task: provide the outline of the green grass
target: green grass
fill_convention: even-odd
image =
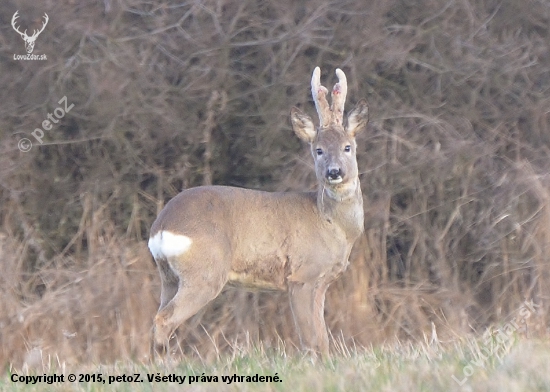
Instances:
[[[151,364],[140,364],[128,361],[110,365],[80,366],[74,367],[58,364],[50,367],[46,374],[64,374],[65,382],[52,385],[42,383],[31,385],[11,381],[12,374],[25,375],[41,375],[45,372],[12,369],[0,379],[0,389],[33,391],[44,390],[91,391],[115,390],[122,391],[174,391],[178,390],[211,391],[422,391],[550,391],[550,342],[515,338],[506,345],[491,345],[487,340],[466,340],[448,345],[402,344],[361,350],[343,355],[334,356],[328,360],[315,359],[309,356],[288,356],[278,353],[266,353],[260,350],[251,353],[222,356],[211,363],[168,360]],[[222,382],[222,376],[235,376],[278,376],[281,382]],[[96,375],[101,374],[105,382],[67,382],[69,373]],[[147,374],[163,376],[176,375],[186,377],[183,386],[174,381],[148,382]],[[143,382],[135,383],[121,381],[109,383],[109,376],[133,376],[138,373]],[[219,378],[217,382],[201,382],[202,375]],[[189,384],[189,376],[197,377],[197,381]],[[464,381],[461,386],[454,380]]]

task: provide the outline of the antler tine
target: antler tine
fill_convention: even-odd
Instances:
[[[41,30],[42,32],[48,23],[49,19],[48,15],[45,13],[43,17],[44,19],[43,25]]]
[[[19,18],[18,11],[18,9],[14,14],[12,18],[12,22],[11,20],[12,25],[14,25],[16,21],[17,18]]]
[[[333,121],[341,125],[343,121],[343,115],[345,103],[347,92],[347,79],[345,73],[341,69],[337,68],[336,73],[339,81],[335,85],[332,91],[332,105]]]
[[[16,19],[20,18],[19,17],[18,13],[18,9],[14,14],[12,18],[11,24],[15,31],[19,33],[21,36],[26,35],[26,29],[24,33],[20,32],[19,28],[20,27],[16,26]]]
[[[33,34],[33,38],[39,35],[45,28],[48,23],[49,19],[48,15],[45,12],[45,15],[43,17],[45,20],[41,29],[39,30],[34,30]]]
[[[329,105],[327,100],[326,95],[328,91],[325,87],[321,85],[320,80],[320,76],[321,72],[319,67],[316,67],[314,70],[311,81],[311,89],[312,95],[316,108],[319,118],[321,127],[326,126],[330,122],[331,116]]]

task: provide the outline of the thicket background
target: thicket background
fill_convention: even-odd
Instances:
[[[506,1],[495,0],[275,1],[247,0],[191,1],[86,0],[44,1],[17,0],[0,2],[0,363],[35,365],[48,358],[62,362],[111,361],[122,358],[147,359],[152,321],[158,305],[159,279],[146,245],[149,227],[164,204],[183,188],[212,183],[268,190],[309,190],[316,186],[309,153],[293,134],[288,120],[290,107],[296,105],[315,115],[308,86],[313,67],[321,66],[323,84],[333,86],[336,66],[347,72],[349,87],[347,110],[363,96],[370,102],[371,124],[358,143],[358,157],[365,200],[366,233],[354,249],[350,268],[329,290],[325,319],[335,340],[349,344],[367,345],[393,339],[423,339],[428,335],[446,341],[502,321],[528,299],[541,306],[529,333],[545,333],[548,320],[550,219],[549,203],[550,137],[550,3],[544,0]],[[179,330],[182,352],[204,358],[231,347],[238,349],[257,342],[293,351],[297,342],[285,294],[250,293],[230,289]],[[16,9],[20,14],[19,25],[30,30],[39,27],[45,11],[51,20],[36,42],[34,54],[47,54],[47,61],[14,61],[13,54],[24,54],[24,42],[9,24]],[[63,96],[75,107],[46,133],[42,146],[29,135],[57,106]],[[16,143],[25,136],[35,142],[30,152],[20,152]]]

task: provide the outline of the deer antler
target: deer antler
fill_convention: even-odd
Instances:
[[[343,116],[344,108],[347,92],[347,79],[345,73],[341,69],[337,68],[336,72],[339,82],[335,84],[331,94],[332,100],[332,105],[331,109],[333,114],[333,121],[341,125],[343,121]]]
[[[22,37],[23,36],[27,37],[26,33],[26,29],[25,32],[20,32],[18,27],[17,27],[15,23],[16,23],[16,19],[19,18],[18,11],[16,11],[12,18],[11,24],[15,31],[19,33]]]
[[[325,87],[321,85],[320,80],[320,76],[321,72],[319,67],[316,67],[313,73],[311,83],[311,87],[312,95],[316,108],[319,118],[321,127],[327,126],[330,122],[332,116],[331,115],[329,105],[327,100],[326,95],[328,91]]]
[[[35,31],[33,34],[33,37],[35,37],[37,36],[43,31],[47,24],[49,20],[49,18],[47,14],[45,13],[43,17],[45,20],[42,27],[39,31]]]
[[[320,68],[316,67],[313,73],[311,83],[312,94],[318,114],[321,128],[325,127],[331,124],[331,123],[342,124],[345,101],[347,93],[347,80],[344,73],[340,68],[336,69],[336,74],[338,78],[339,82],[335,84],[331,94],[332,101],[332,105],[330,108],[326,96],[328,91],[320,82]]]
[[[16,24],[16,19],[19,18],[18,11],[16,11],[12,18],[11,24],[15,31],[19,33],[25,40],[31,40],[31,41],[37,37],[44,29],[48,23],[49,19],[48,15],[46,13],[43,17],[45,20],[41,29],[39,30],[34,30],[33,35],[29,37],[26,33],[27,29],[23,32],[21,32]]]

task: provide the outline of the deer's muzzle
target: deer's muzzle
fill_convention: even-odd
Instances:
[[[326,177],[328,183],[332,185],[341,183],[343,180],[343,173],[341,169],[339,168],[330,168],[327,170]]]

